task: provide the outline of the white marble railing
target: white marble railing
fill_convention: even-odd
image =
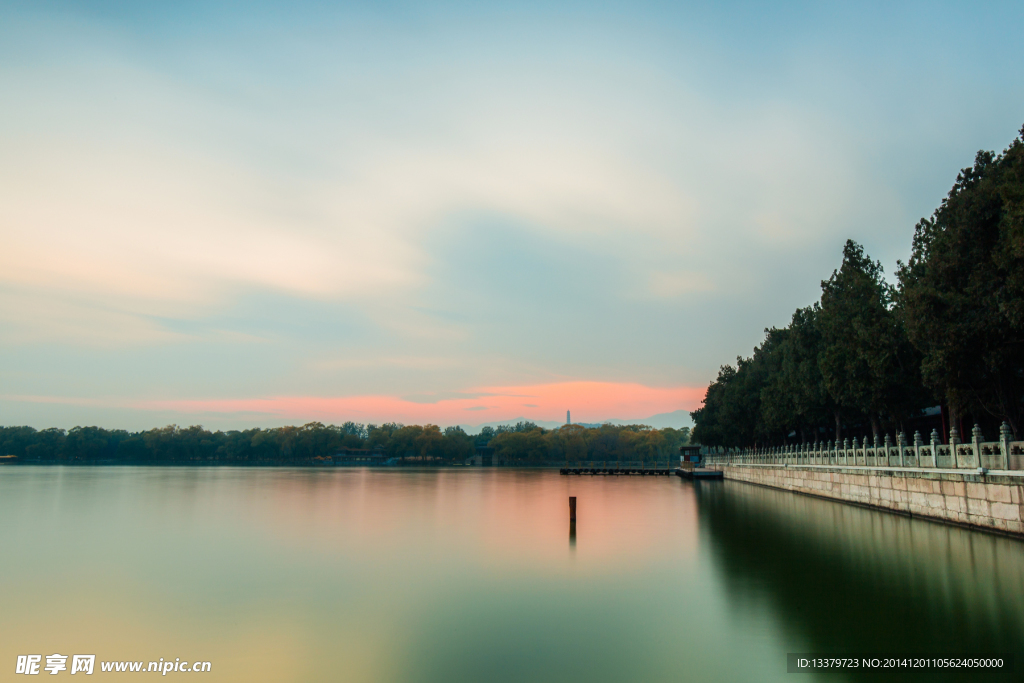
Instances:
[[[1010,427],[1004,422],[1000,430],[999,441],[984,441],[979,427],[975,424],[970,441],[962,442],[956,429],[951,430],[948,443],[942,444],[938,431],[933,429],[928,444],[923,441],[919,432],[915,432],[912,444],[902,433],[896,435],[895,441],[887,434],[882,441],[876,436],[874,444],[869,444],[867,437],[862,441],[845,439],[842,443],[829,441],[777,447],[732,450],[705,455],[706,464],[789,464],[800,465],[897,467],[1004,470],[1024,470],[1024,441],[1013,441]]]

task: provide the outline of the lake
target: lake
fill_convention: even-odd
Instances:
[[[860,671],[837,674],[786,674],[787,652],[912,653],[1011,653],[1024,668],[1024,542],[734,482],[685,482],[673,477],[563,477],[555,471],[502,469],[367,470],[200,468],[0,467],[0,661],[13,672],[17,655],[96,654],[96,676],[102,661],[211,661],[207,681],[497,682],[720,681],[906,680],[908,676]],[[920,680],[1022,680],[1020,674],[948,671],[918,676]],[[572,538],[568,521],[568,496],[578,498],[578,521]],[[115,679],[152,678],[152,674],[119,673]]]

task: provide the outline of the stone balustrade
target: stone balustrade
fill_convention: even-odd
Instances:
[[[707,464],[772,464],[813,465],[843,467],[858,466],[896,468],[925,468],[1006,471],[1024,470],[1024,441],[1014,441],[1009,427],[1004,421],[997,441],[985,441],[980,428],[975,425],[968,441],[963,441],[955,428],[950,431],[948,442],[944,444],[937,430],[932,431],[926,443],[918,431],[910,441],[902,432],[894,438],[887,434],[883,439],[875,437],[873,445],[868,439],[844,439],[842,443],[829,441],[767,448],[730,450],[705,456]]]

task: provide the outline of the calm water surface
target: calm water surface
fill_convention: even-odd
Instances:
[[[543,470],[344,470],[2,467],[0,473],[0,668],[13,673],[17,654],[97,654],[97,660],[211,660],[207,681],[554,682],[787,680],[786,652],[1009,652],[1024,666],[1024,544],[1018,541],[730,482],[696,485],[673,478],[569,478]],[[1003,676],[931,675],[920,680],[1023,680],[1024,673]],[[579,522],[571,539],[567,518],[569,495],[578,497]],[[878,674],[850,673],[819,680],[905,680]],[[151,678],[153,674],[101,674],[100,678]]]

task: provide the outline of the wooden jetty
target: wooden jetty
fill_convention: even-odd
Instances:
[[[680,447],[680,467],[674,471],[679,477],[694,480],[707,480],[724,479],[724,473],[719,470],[713,470],[702,467],[704,463],[704,457],[700,452],[702,447],[698,446],[687,445]]]
[[[720,470],[714,470],[703,468],[681,468],[675,469],[675,473],[682,478],[696,480],[719,480],[724,479],[724,473]]]
[[[642,462],[639,467],[632,465],[621,466],[617,464],[613,466],[579,465],[571,465],[560,469],[560,475],[587,475],[644,476],[671,476],[671,471],[667,466],[662,468],[657,467],[645,468]]]

